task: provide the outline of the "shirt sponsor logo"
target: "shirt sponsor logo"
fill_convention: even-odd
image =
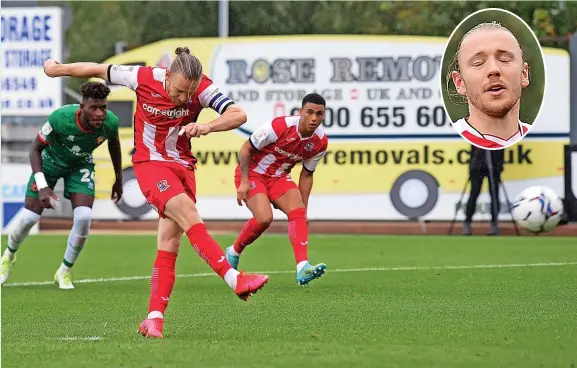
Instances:
[[[174,109],[170,109],[162,110],[156,107],[151,106],[145,103],[141,105],[145,111],[156,116],[161,115],[171,119],[176,119],[191,115],[190,114],[190,110],[184,108]]]
[[[297,161],[302,161],[303,159],[303,157],[297,154],[291,153],[283,150],[277,147],[275,147],[275,152],[287,157],[292,160]]]

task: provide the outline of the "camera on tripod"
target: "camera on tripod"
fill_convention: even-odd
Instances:
[[[462,192],[458,204],[455,209],[455,214],[450,226],[448,234],[452,234],[457,215],[463,201],[464,196],[469,184],[471,184],[471,188],[465,208],[465,219],[463,225],[463,235],[472,235],[472,218],[475,212],[478,198],[480,194],[485,177],[487,177],[489,185],[489,191],[491,199],[491,223],[488,235],[499,235],[498,217],[500,210],[499,191],[502,187],[508,210],[510,214],[511,204],[505,187],[501,180],[501,174],[503,170],[504,162],[504,150],[487,150],[471,145],[471,158],[469,162],[469,175]],[[520,235],[519,230],[516,223],[513,218],[516,234]]]

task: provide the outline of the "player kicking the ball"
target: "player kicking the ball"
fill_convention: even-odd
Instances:
[[[162,338],[164,315],[175,281],[175,265],[183,230],[196,252],[231,288],[239,298],[245,301],[268,281],[268,275],[244,274],[231,267],[221,247],[208,233],[196,206],[195,158],[191,152],[191,137],[199,137],[214,132],[236,129],[246,122],[246,114],[242,109],[220,91],[204,73],[201,63],[186,47],[178,47],[176,51],[176,57],[168,69],[156,67],[86,63],[59,64],[51,59],[45,63],[45,73],[51,77],[68,76],[79,78],[97,77],[118,85],[123,85],[135,91],[137,99],[134,123],[135,149],[132,159],[135,174],[140,188],[147,200],[159,213],[158,249],[151,276],[149,311],[148,317],[139,325],[139,332],[145,336]],[[195,124],[203,108],[209,108],[221,115],[207,124]]]
[[[122,196],[122,165],[120,145],[118,136],[119,118],[112,112],[107,109],[107,98],[111,90],[103,83],[89,82],[81,85],[82,103],[63,106],[52,113],[35,138],[30,149],[30,161],[33,173],[28,183],[24,205],[21,216],[14,229],[9,233],[7,247],[2,257],[0,276],[1,285],[7,280],[14,265],[16,253],[32,227],[39,221],[45,208],[53,208],[54,201],[58,199],[53,192],[56,183],[60,178],[64,178],[64,197],[71,201],[73,209],[73,224],[62,263],[54,276],[54,281],[58,284],[60,289],[74,289],[71,279],[71,270],[87,240],[91,222],[91,214],[95,191],[94,177],[95,173],[92,152],[106,140],[116,176],[116,180],[112,187],[112,199],[117,202]]]
[[[235,174],[235,184],[237,188],[237,199],[239,206],[244,201],[254,216],[245,225],[235,243],[226,249],[226,256],[231,265],[237,269],[240,255],[247,246],[255,241],[271,224],[273,218],[271,203],[286,214],[289,222],[288,229],[289,238],[292,245],[297,265],[297,283],[303,285],[323,275],[327,266],[322,263],[313,266],[308,261],[307,249],[308,245],[308,229],[306,211],[313,183],[313,172],[324,155],[328,145],[328,139],[321,125],[325,112],[325,100],[321,95],[313,93],[304,97],[299,116],[279,117],[266,124],[252,134],[240,149],[239,162]],[[297,162],[302,162],[303,167],[301,171],[298,187],[290,176],[290,172]]]

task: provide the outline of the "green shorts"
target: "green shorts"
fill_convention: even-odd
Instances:
[[[89,163],[71,168],[63,168],[53,163],[48,160],[44,159],[42,170],[49,186],[53,191],[56,184],[59,179],[64,179],[64,197],[69,200],[72,193],[79,193],[94,197],[95,195],[95,182],[94,178],[95,172],[94,164]],[[27,185],[26,197],[30,197],[38,199],[39,195],[35,180],[32,174]]]

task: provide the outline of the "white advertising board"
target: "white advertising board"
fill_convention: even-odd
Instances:
[[[318,92],[327,99],[327,111],[324,125],[329,137],[328,153],[316,171],[308,214],[310,219],[397,220],[418,217],[427,220],[449,220],[453,218],[456,206],[468,177],[469,146],[451,126],[443,108],[440,90],[440,62],[447,39],[434,37],[380,36],[307,36],[246,37],[227,39],[183,39],[163,41],[113,57],[106,62],[122,64],[144,62],[148,65],[157,65],[178,46],[187,45],[203,63],[205,71],[216,84],[247,111],[248,122],[236,131],[213,134],[192,141],[193,150],[198,160],[197,184],[198,206],[204,219],[245,219],[251,216],[246,208],[237,205],[233,179],[239,149],[250,133],[276,116],[296,113],[303,97],[309,92]],[[510,201],[527,186],[546,185],[563,197],[563,148],[569,139],[569,54],[563,50],[544,49],[547,83],[541,113],[527,137],[520,143],[506,150],[503,178]],[[135,211],[120,211],[108,199],[100,198],[95,206],[95,216],[103,218],[157,218],[156,213],[148,208],[136,185],[125,188]],[[110,164],[97,164],[97,186],[106,194],[114,176]],[[488,220],[490,207],[486,183],[473,220]],[[124,87],[112,92],[110,99],[127,100],[135,95]],[[511,218],[506,213],[505,196],[501,191],[502,219]],[[216,118],[212,112],[202,112],[200,123]],[[133,142],[128,138],[122,144],[129,150]],[[107,161],[108,153],[102,148],[100,157]],[[299,167],[293,169],[293,179],[298,179]],[[276,218],[286,218],[280,212],[275,211]],[[460,209],[458,219],[465,217]]]
[[[24,204],[27,185],[29,179],[32,171],[29,165],[15,164],[2,164],[0,167],[0,185],[1,189],[0,206],[0,230],[2,234],[7,234],[18,220],[20,215],[20,211]],[[38,223],[30,231],[31,234],[38,232]]]
[[[2,90],[1,101],[2,116],[39,116],[48,115],[56,108],[62,106],[62,78],[48,78],[43,71],[43,64],[45,60],[50,58],[62,60],[62,43],[63,39],[62,24],[62,10],[57,7],[23,7],[19,8],[1,8],[1,37],[2,65],[1,86]]]
[[[243,128],[251,131],[274,116],[287,115],[295,111],[303,97],[310,92],[320,93],[326,98],[330,111],[327,115],[324,125],[331,139],[429,139],[458,138],[444,113],[439,87],[441,57],[444,50],[444,40],[435,38],[430,42],[423,42],[421,38],[408,39],[404,42],[396,38],[381,40],[368,37],[360,39],[349,40],[289,41],[281,42],[277,40],[246,43],[226,43],[220,46],[214,54],[211,67],[211,79],[246,109],[250,119]],[[570,68],[568,54],[561,52],[546,52],[548,88],[540,117],[533,132],[564,133],[568,131],[569,112],[568,105],[569,80],[566,74]]]

